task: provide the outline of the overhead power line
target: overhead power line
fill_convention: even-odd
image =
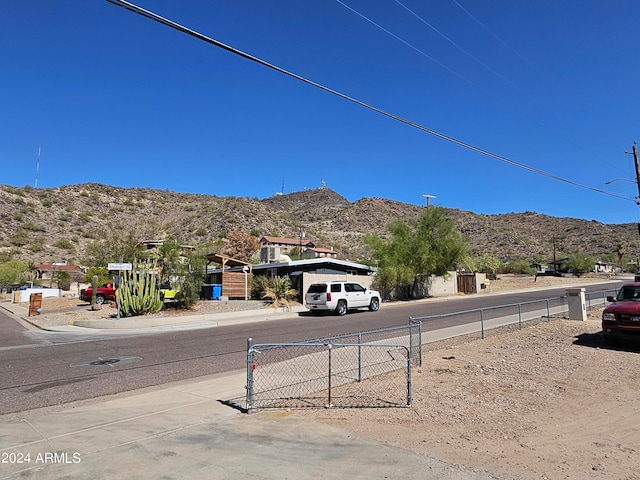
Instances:
[[[366,16],[343,2],[340,0],[335,1],[381,30],[404,44],[451,73],[473,85],[473,82],[472,82],[460,74],[445,65],[426,53],[407,41],[383,27]]]
[[[464,148],[519,168],[571,185],[596,192],[628,200],[635,200],[630,196],[607,191],[602,189],[581,184],[523,164],[444,134],[361,101],[289,71],[195,31],[143,8],[124,0],[105,0],[108,2],[172,28],[230,52],[241,57],[259,64],[348,101],[397,121]]]
[[[471,58],[486,69],[507,83],[511,83],[508,79],[499,73],[483,62],[477,57],[465,49],[449,37],[428,22],[414,11],[398,0],[395,0],[397,4],[402,7],[435,32],[450,43],[456,48],[466,55]]]

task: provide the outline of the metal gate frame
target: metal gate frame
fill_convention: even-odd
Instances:
[[[412,404],[411,381],[411,368],[412,360],[409,348],[405,345],[379,343],[359,344],[311,342],[260,344],[254,344],[248,338],[247,347],[247,388],[246,405],[249,413],[261,408],[309,408],[408,407]],[[398,374],[399,369],[404,370],[406,379],[406,395],[404,402],[385,400],[382,393],[376,391],[375,401],[365,395],[347,394],[348,402],[337,402],[333,391],[348,384],[352,387],[367,379],[389,374]],[[256,357],[263,352],[277,357],[278,361],[264,364],[264,368],[256,364]],[[348,352],[339,356],[340,350],[352,349],[356,351],[355,359],[349,358]],[[256,372],[263,373],[266,377],[256,386]],[[311,352],[300,356],[297,351],[306,351]]]

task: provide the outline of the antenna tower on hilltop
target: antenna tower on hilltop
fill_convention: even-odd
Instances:
[[[37,188],[38,186],[38,179],[39,171],[40,159],[41,149],[39,146],[38,150],[37,161],[36,169],[35,182],[35,187],[33,188]]]

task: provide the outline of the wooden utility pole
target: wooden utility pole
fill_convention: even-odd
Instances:
[[[636,196],[635,201],[638,206],[640,206],[640,166],[638,158],[637,142],[634,142],[632,149],[634,160],[636,175],[636,181],[638,189],[638,196]],[[640,223],[638,223],[638,232],[640,236]],[[629,152],[624,152],[627,153]]]
[[[640,206],[640,166],[638,158],[638,155],[637,142],[634,142],[632,149],[632,154],[633,152],[635,166],[636,176],[636,181],[638,189],[638,195],[636,198],[636,204]]]

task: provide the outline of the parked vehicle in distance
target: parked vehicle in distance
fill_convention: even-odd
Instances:
[[[617,297],[608,296],[606,301],[613,302],[604,309],[602,316],[602,329],[606,345],[615,345],[619,340],[624,339],[640,341],[640,282],[634,282],[623,285],[618,292]]]
[[[96,304],[100,305],[105,303],[105,301],[115,301],[115,294],[116,290],[111,283],[108,283],[96,289]],[[84,301],[91,302],[92,300],[93,290],[92,286],[85,289],[81,289],[80,294],[80,299]]]
[[[380,304],[380,296],[379,291],[368,289],[357,283],[349,281],[331,281],[311,284],[305,296],[305,304],[306,308],[315,313],[320,313],[324,311],[332,311],[341,316],[346,314],[348,310],[362,308],[369,308],[370,311],[378,311]]]
[[[160,292],[161,298],[163,301],[168,300],[175,300],[176,296],[179,292],[179,290],[177,289],[173,289],[169,283],[164,283],[160,285]]]

